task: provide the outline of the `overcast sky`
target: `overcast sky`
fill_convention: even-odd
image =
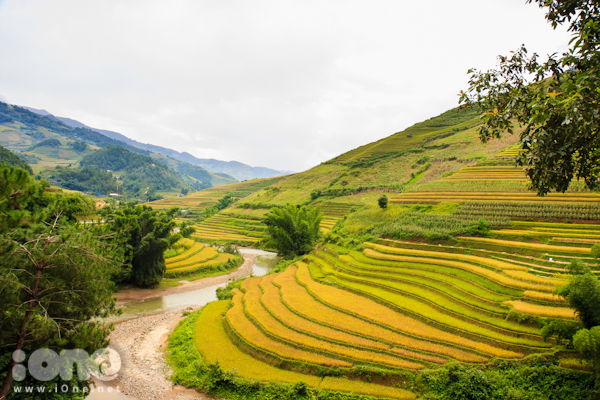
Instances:
[[[240,161],[247,164],[283,170],[302,171],[356,147],[390,135],[409,126],[457,106],[458,92],[467,87],[467,68],[493,68],[498,54],[506,54],[523,44],[542,55],[566,50],[569,36],[564,29],[553,31],[536,4],[525,4],[525,0],[361,0],[232,1],[168,0],[0,0],[0,101],[43,109],[58,116],[73,118],[92,127],[116,131],[139,141],[188,152],[198,157]]]

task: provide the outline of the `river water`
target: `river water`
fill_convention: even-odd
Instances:
[[[216,295],[216,289],[220,287],[224,287],[228,284],[224,283],[193,291],[163,296],[163,297],[142,301],[125,303],[119,307],[123,314],[106,319],[109,322],[115,322],[171,310],[193,306],[203,306],[209,302],[217,300]],[[255,249],[240,249],[241,253],[258,255],[252,269],[252,275],[257,276],[263,276],[275,267],[279,258],[273,253]]]
[[[183,308],[190,306],[202,306],[212,301],[216,300],[216,288],[226,286],[226,283],[193,291],[165,296],[158,298],[142,301],[126,303],[119,307],[122,311],[121,315],[106,320],[110,322],[115,322],[176,309]],[[242,254],[253,254],[258,255],[252,268],[252,275],[257,276],[265,275],[275,267],[279,259],[275,253],[254,249],[239,249]],[[135,400],[135,398],[118,392],[118,387],[100,381],[96,381],[97,388],[93,389],[88,397],[85,398],[88,400]]]

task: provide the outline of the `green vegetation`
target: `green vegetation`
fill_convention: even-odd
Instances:
[[[2,146],[0,146],[0,165],[7,167],[14,167],[21,168],[32,174],[33,172],[29,164],[25,161],[9,150]]]
[[[159,284],[166,270],[164,251],[182,238],[181,234],[173,234],[172,230],[176,226],[172,216],[177,212],[176,208],[165,212],[157,211],[145,205],[128,204],[123,207],[113,211],[108,208],[104,211],[107,226],[115,235],[116,242],[123,246],[125,254],[125,261],[121,269],[113,278],[120,283],[130,283],[142,287],[152,287]]]
[[[0,396],[5,399],[13,382],[13,367],[16,361],[11,357],[12,351],[23,350],[28,355],[38,348],[50,348],[60,353],[61,349],[80,348],[92,353],[107,344],[108,326],[92,319],[104,317],[115,312],[115,302],[112,297],[113,287],[111,279],[122,259],[118,244],[108,235],[104,226],[92,224],[79,224],[74,216],[81,212],[88,212],[90,203],[79,196],[55,194],[46,191],[45,183],[34,181],[25,170],[14,168],[1,168],[0,173],[0,213],[2,220],[0,227],[0,296],[2,300],[0,307],[0,349],[0,377],[4,382]],[[58,378],[42,384],[28,376],[20,385],[43,385],[47,388],[58,385]],[[60,382],[70,387],[87,388],[91,382],[75,378],[68,382]],[[28,398],[26,394],[12,398]]]
[[[276,249],[279,255],[291,257],[308,253],[312,250],[321,236],[320,227],[320,223],[323,215],[318,208],[311,208],[306,206],[298,207],[292,205],[288,205],[283,208],[272,208],[263,221],[267,227],[268,235],[265,239],[265,245],[269,248]]]
[[[53,138],[49,138],[41,141],[32,146],[31,149],[34,149],[38,147],[53,147],[57,148],[57,147],[61,146],[61,142],[57,139]]]

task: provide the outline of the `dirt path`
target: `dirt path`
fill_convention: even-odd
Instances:
[[[138,301],[151,299],[173,294],[182,293],[195,290],[203,289],[203,288],[223,283],[250,275],[257,255],[251,254],[243,254],[244,262],[237,270],[231,273],[224,275],[200,279],[190,282],[182,280],[182,284],[176,287],[171,287],[163,289],[141,289],[133,288],[120,291],[115,295],[118,303]]]

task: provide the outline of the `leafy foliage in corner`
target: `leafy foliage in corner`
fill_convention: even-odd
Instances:
[[[499,56],[498,69],[483,72],[471,69],[468,91],[461,93],[460,103],[467,106],[476,104],[481,109],[483,124],[479,129],[480,139],[485,142],[506,132],[513,133],[515,123],[525,127],[520,137],[522,149],[516,159],[518,165],[526,167],[526,173],[530,180],[530,188],[543,195],[553,190],[564,192],[574,178],[583,179],[589,188],[597,188],[600,175],[600,145],[598,131],[600,127],[600,115],[598,108],[600,98],[600,8],[597,1],[567,0],[534,0],[547,12],[546,19],[554,27],[567,23],[573,35],[568,51],[559,57],[552,55],[543,63],[535,53],[530,55],[524,46],[508,56]]]
[[[272,208],[263,221],[267,227],[269,236],[265,239],[265,245],[276,250],[280,255],[290,257],[309,253],[321,237],[320,224],[323,215],[318,208],[313,208],[306,206],[299,207],[289,204],[282,208]]]

